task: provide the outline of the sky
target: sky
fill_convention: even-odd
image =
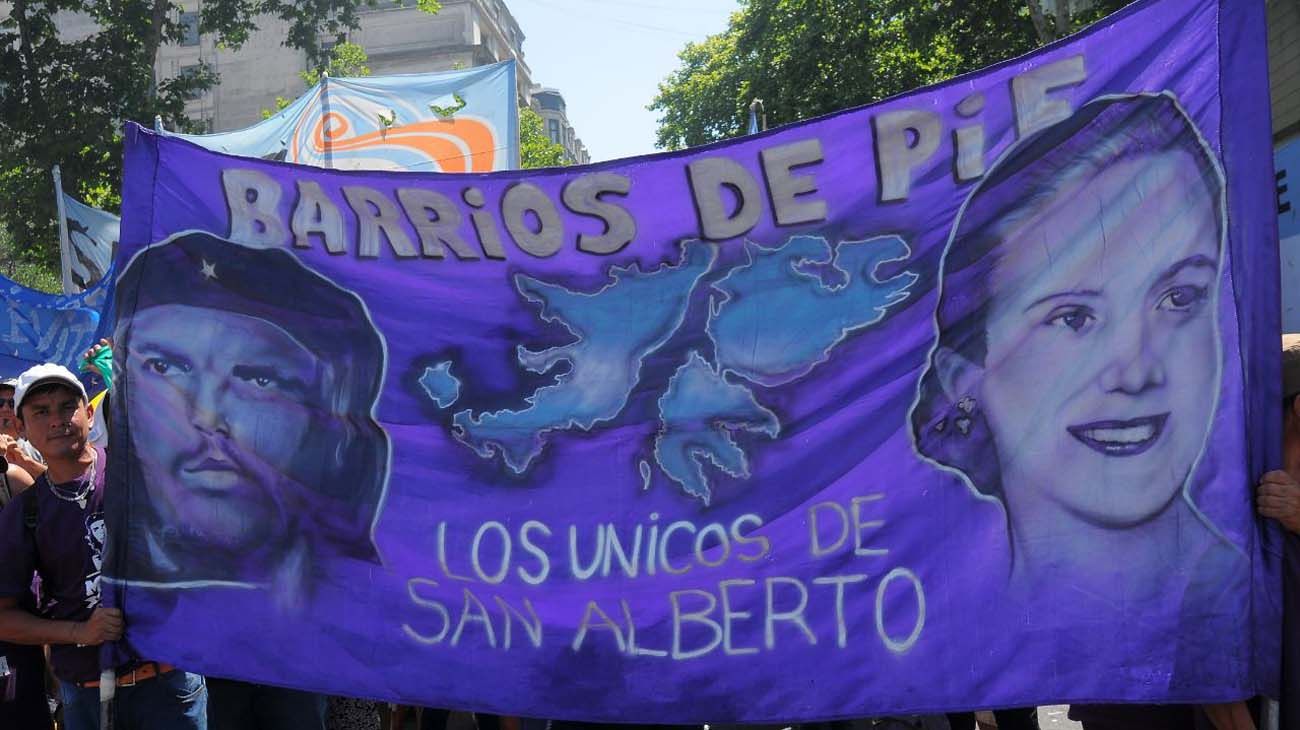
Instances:
[[[531,71],[533,82],[560,90],[566,101],[568,119],[595,162],[655,152],[656,113],[645,109],[657,93],[658,84],[678,67],[677,53],[688,43],[725,30],[730,13],[740,8],[738,0],[505,0],[525,36],[524,59]]]

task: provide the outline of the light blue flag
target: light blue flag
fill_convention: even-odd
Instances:
[[[325,78],[289,106],[264,121],[242,130],[206,135],[191,135],[166,132],[213,150],[241,156],[263,158],[337,169],[383,169],[430,172],[483,172],[516,168],[519,156],[516,62],[510,61],[459,71],[358,78]]]
[[[111,213],[86,205],[63,193],[62,200],[68,245],[64,253],[62,262],[64,282],[71,282],[71,289],[64,293],[74,293],[90,289],[105,276],[112,262],[113,253],[119,239],[120,219]]]

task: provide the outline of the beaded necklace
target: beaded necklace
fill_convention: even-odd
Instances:
[[[97,458],[90,466],[84,477],[76,482],[75,491],[58,485],[49,479],[50,490],[56,497],[64,501],[77,503],[80,509],[85,509],[89,494],[93,491],[97,474]]]

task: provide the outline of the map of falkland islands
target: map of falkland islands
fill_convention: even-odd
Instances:
[[[557,434],[575,429],[586,430],[619,417],[638,383],[644,359],[664,346],[687,322],[704,327],[715,349],[711,360],[699,351],[683,352],[681,362],[657,401],[659,426],[650,445],[654,465],[687,495],[708,504],[715,493],[709,477],[719,472],[740,480],[751,476],[750,457],[734,437],[743,432],[775,439],[782,432],[778,416],[760,403],[746,382],[771,387],[795,382],[829,359],[834,348],[852,333],[883,321],[890,309],[907,298],[917,275],[906,271],[882,280],[876,272],[885,264],[905,261],[911,251],[904,240],[894,235],[833,244],[818,236],[794,236],[775,248],[746,243],[746,260],[727,270],[715,269],[717,244],[692,240],[682,243],[679,261],[643,272],[638,265],[610,268],[608,282],[594,291],[579,291],[524,275],[515,276],[516,289],[544,322],[560,324],[575,337],[572,343],[539,351],[518,347],[517,360],[525,370],[546,375],[564,363],[568,367],[550,382],[521,397],[521,407],[476,413],[468,408],[452,414],[452,434],[484,460],[499,458],[512,473],[523,474]],[[448,360],[426,368],[417,382],[438,408],[450,408],[459,397],[461,383]],[[707,316],[688,317],[692,296],[707,274],[718,274]],[[643,485],[652,483],[653,469],[647,460],[636,465]]]
[[[891,235],[830,245],[823,237],[795,236],[779,247],[769,248],[746,242],[747,263],[736,267],[714,285],[722,298],[715,298],[707,328],[721,368],[767,387],[781,385],[798,379],[829,358],[832,350],[850,333],[881,321],[890,307],[904,300],[918,275],[906,271],[881,282],[876,273],[881,264],[905,260],[911,253],[904,239]]]
[[[454,404],[459,397],[461,382],[451,371],[452,363],[447,360],[425,368],[418,381],[427,396],[439,408],[447,408]]]
[[[705,468],[706,463],[735,478],[748,478],[750,474],[747,455],[732,439],[732,433],[740,430],[761,433],[773,439],[779,434],[780,424],[776,415],[759,404],[750,390],[742,385],[729,383],[693,350],[687,357],[687,362],[672,376],[666,391],[659,400],[661,427],[655,441],[654,458],[667,476],[679,484],[685,493],[709,503],[712,493]]]
[[[452,416],[458,438],[485,459],[500,454],[508,469],[521,474],[542,451],[551,433],[575,428],[590,430],[595,424],[614,418],[622,410],[637,383],[644,358],[664,344],[679,329],[698,281],[711,267],[716,255],[716,245],[697,241],[683,243],[680,262],[644,272],[636,265],[610,268],[610,283],[594,292],[577,292],[523,275],[515,277],[516,288],[526,300],[538,305],[541,320],[561,324],[577,338],[572,343],[538,352],[518,347],[517,358],[523,368],[543,375],[565,362],[570,369],[526,398],[527,407],[475,415],[466,409]]]

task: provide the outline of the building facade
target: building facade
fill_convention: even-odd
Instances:
[[[568,120],[566,103],[559,89],[547,87],[535,87],[532,92],[532,106],[542,118],[545,130],[551,141],[563,146],[566,161],[571,164],[585,164],[590,162],[590,156],[585,146],[577,135]]]
[[[519,103],[529,103],[533,82],[522,52],[524,34],[502,0],[442,0],[442,9],[436,14],[423,13],[411,1],[389,0],[360,8],[360,28],[347,33],[346,40],[361,46],[369,56],[368,65],[373,75],[431,72],[484,65],[512,58],[516,60]],[[188,102],[187,113],[211,131],[226,131],[250,126],[263,118],[263,110],[276,109],[276,97],[294,99],[306,89],[299,74],[310,66],[306,53],[282,45],[288,29],[287,21],[266,16],[239,50],[218,47],[215,38],[198,33],[202,0],[183,0],[180,21],[188,28],[183,42],[161,48],[156,68],[160,80],[184,74],[207,62],[220,76],[220,84]],[[321,38],[327,45],[336,39]]]
[[[530,104],[544,117],[551,138],[565,147],[567,157],[579,163],[589,156],[569,124],[563,98],[555,89],[541,89],[542,99],[533,100],[534,83],[522,50],[524,34],[503,0],[443,0],[441,12],[431,16],[396,0],[383,0],[375,6],[362,8],[361,27],[348,37],[363,47],[370,57],[370,68],[375,75],[448,70],[513,58],[517,61],[520,104]],[[239,51],[218,48],[213,39],[197,33],[202,0],[183,0],[180,20],[194,29],[179,45],[167,46],[160,52],[156,67],[160,80],[184,73],[202,61],[211,65],[221,76],[220,86],[192,100],[186,111],[212,131],[225,131],[248,126],[262,119],[262,110],[275,108],[275,97],[295,98],[305,90],[299,73],[309,67],[304,53],[282,46],[288,24],[268,16]],[[1300,0],[1266,0],[1274,143],[1280,144],[1300,137]],[[62,12],[56,19],[61,33],[67,39],[87,37],[97,30],[89,15]],[[10,14],[12,2],[0,0],[0,18]],[[1059,0],[1037,0],[1050,13]],[[1066,0],[1074,8],[1087,6],[1092,0]]]
[[[1275,143],[1281,143],[1300,137],[1300,0],[1268,0],[1267,5],[1270,91],[1272,106],[1272,123]]]

